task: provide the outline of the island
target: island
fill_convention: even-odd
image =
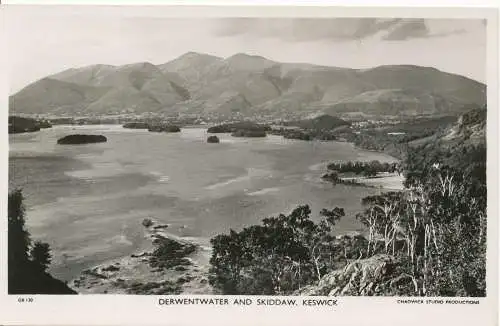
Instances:
[[[214,135],[212,135],[207,138],[207,143],[219,143],[220,141],[218,137]]]
[[[231,136],[236,137],[266,137],[267,135],[266,131],[262,130],[257,130],[239,129],[241,130],[237,130],[231,133]]]
[[[252,122],[246,121],[240,121],[242,122],[237,122],[222,124],[210,127],[207,130],[208,133],[234,133],[240,131],[253,131],[266,132],[272,129],[267,125],[260,124]]]
[[[148,126],[148,131],[153,132],[168,132],[170,133],[175,132],[179,132],[181,131],[180,127],[179,127],[175,125],[152,125]]]
[[[145,122],[128,122],[130,123],[126,123],[121,127],[125,128],[130,129],[147,129],[149,128],[149,124]]]
[[[52,126],[49,121],[43,120],[39,120],[31,118],[15,116],[9,116],[8,123],[9,123],[8,128],[8,133],[11,134],[31,132],[35,132],[45,128],[51,128]]]
[[[81,144],[98,143],[107,142],[107,138],[105,136],[101,135],[94,135],[76,134],[72,134],[74,135],[69,135],[62,138],[58,139],[57,144],[65,145],[72,144]]]

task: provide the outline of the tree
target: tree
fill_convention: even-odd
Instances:
[[[47,270],[51,262],[52,256],[50,252],[50,248],[48,243],[44,243],[39,241],[36,241],[31,249],[30,253],[31,259],[35,265],[35,266],[39,268],[43,271]]]
[[[362,203],[368,207],[358,217],[367,226],[369,231],[367,253],[371,255],[382,250],[398,257],[404,267],[404,273],[411,276],[414,287],[412,295],[427,296],[484,296],[486,292],[485,276],[486,238],[486,207],[485,146],[457,148],[452,152],[439,148],[425,156],[410,153],[405,163],[407,175],[406,189],[399,193],[388,193],[364,198]],[[376,246],[378,242],[383,242],[383,248]]]
[[[9,193],[8,200],[8,290],[9,294],[75,294],[76,292],[67,287],[65,283],[55,279],[46,272],[51,260],[50,250],[49,245],[38,241],[32,246],[32,241],[30,235],[25,226],[25,212],[23,202],[23,196],[21,190],[15,190]]]
[[[29,233],[25,228],[25,209],[23,203],[23,196],[21,190],[15,190],[10,193],[8,197],[8,255],[9,271],[13,273],[18,269],[24,267],[28,261],[28,252],[31,242]]]
[[[337,208],[322,211],[323,219],[317,224],[310,219],[311,209],[307,206],[299,206],[288,215],[281,214],[275,217],[264,218],[261,225],[256,225],[245,228],[239,232],[231,230],[228,235],[219,235],[210,240],[213,247],[211,260],[210,283],[224,293],[229,294],[289,294],[303,286],[319,280],[332,265],[336,255],[340,252],[334,245],[334,238],[331,234],[332,228],[339,219],[345,214],[343,209]]]

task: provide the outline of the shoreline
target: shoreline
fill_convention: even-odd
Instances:
[[[148,227],[144,227],[144,237],[150,241],[150,245],[129,255],[98,264],[81,272],[79,277],[73,279],[67,284],[80,294],[209,294],[214,294],[214,290],[208,283],[209,260],[211,252],[211,247],[197,243],[191,239],[184,238],[167,232],[169,225],[153,222]],[[184,257],[189,263],[166,268],[152,267],[150,261],[154,251],[158,246],[157,239],[167,239],[181,245],[193,245],[197,249]],[[374,177],[345,177],[341,180],[355,180],[360,183],[352,186],[370,187],[387,190],[402,190],[404,177],[395,173],[382,173],[385,175]],[[314,165],[310,170],[323,173],[327,163],[323,162]]]
[[[208,283],[208,271],[209,267],[208,260],[210,256],[210,248],[198,244],[193,241],[165,232],[169,225],[164,224],[158,224],[153,224],[144,228],[144,237],[152,241],[150,245],[142,251],[137,251],[130,255],[98,264],[81,272],[79,276],[68,282],[68,286],[80,294],[151,294],[155,295],[168,294],[213,294],[213,289]],[[165,267],[154,266],[151,261],[154,256],[154,252],[163,240],[176,246],[194,248],[193,252],[182,256],[177,264]]]
[[[146,228],[142,230],[142,226],[138,225],[147,240],[146,246],[136,250],[130,254],[95,264],[83,271],[78,273],[76,277],[69,280],[68,285],[81,294],[104,293],[156,294],[162,291],[166,293],[179,291],[186,294],[207,294],[214,290],[208,285],[208,276],[210,249],[199,245],[196,252],[187,257],[192,263],[188,266],[183,266],[183,270],[168,269],[160,270],[149,265],[149,259],[155,247],[153,243],[155,236],[162,236],[180,242],[189,242],[195,244],[195,242],[168,233],[163,229]],[[332,142],[346,143],[361,152],[360,157],[363,161],[368,160],[385,158],[396,161],[397,160],[386,153],[366,150],[358,147],[351,143],[337,140]],[[333,160],[323,161],[319,160],[301,173],[305,174],[311,172],[319,177],[325,170],[328,163]],[[84,129],[102,128],[104,125],[92,125],[88,126],[71,126]],[[248,195],[259,195],[262,189]],[[272,192],[274,188],[270,187],[265,191]],[[382,183],[386,179],[378,178]],[[382,185],[380,188],[391,189]],[[55,129],[65,126],[56,126]],[[318,180],[313,182],[322,182]],[[172,286],[176,284],[180,286]]]
[[[382,172],[382,173],[374,177],[366,177],[362,176],[358,177],[339,177],[343,181],[354,181],[357,185],[370,187],[387,190],[395,190],[399,191],[404,190],[404,183],[405,179],[403,175],[395,173]]]

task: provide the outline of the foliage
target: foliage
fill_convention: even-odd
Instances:
[[[336,134],[335,136],[334,131],[330,130],[323,130],[309,129],[305,130],[297,129],[289,129],[281,128],[273,131],[272,130],[272,134],[276,135],[280,135],[287,139],[295,139],[309,141],[315,140],[326,141],[332,141],[337,139]]]
[[[50,252],[50,248],[49,244],[38,241],[36,241],[31,249],[30,254],[31,259],[35,266],[43,271],[47,270],[51,262],[52,256]]]
[[[65,145],[72,144],[81,144],[96,143],[107,142],[107,138],[105,136],[101,135],[96,135],[76,134],[71,134],[73,135],[68,135],[57,140],[57,144]]]
[[[434,151],[430,156],[423,157],[412,152],[405,164],[408,177],[405,191],[400,193],[393,192],[365,198],[363,202],[368,208],[358,217],[369,229],[367,249],[368,255],[382,252],[400,257],[406,273],[411,276],[414,285],[411,293],[406,295],[449,296],[484,296],[486,292],[485,279],[486,229],[486,209],[485,146],[481,146],[474,148],[468,148],[443,156],[439,155],[447,150]]]
[[[167,124],[152,124],[148,125],[148,131],[153,132],[180,132],[181,130],[179,126]]]
[[[350,123],[337,117],[325,114],[311,119],[300,120],[296,121],[289,121],[284,123],[285,126],[295,126],[307,130],[313,130],[320,131],[332,130],[339,127],[344,126],[349,126]]]
[[[13,190],[8,197],[8,292],[11,294],[74,294],[75,292],[67,287],[64,283],[53,278],[44,271],[49,267],[51,259],[50,248],[47,243],[36,241],[33,246],[30,235],[25,226],[25,211],[23,203],[23,196],[21,190]]]
[[[226,294],[288,294],[320,278],[329,270],[342,254],[339,248],[335,246],[334,238],[331,234],[332,228],[339,219],[346,214],[343,209],[324,210],[320,213],[324,218],[317,224],[310,219],[311,212],[308,206],[299,206],[288,215],[281,214],[276,217],[263,218],[262,225],[255,225],[245,228],[239,232],[232,230],[227,234],[218,235],[211,240],[213,250],[211,259],[210,282],[214,287]]]
[[[220,141],[218,137],[214,135],[212,135],[207,138],[207,143],[219,143]]]
[[[390,163],[386,162],[382,163],[378,160],[374,160],[369,162],[354,161],[342,162],[335,162],[328,164],[327,168],[330,170],[336,171],[340,173],[347,173],[352,172],[357,175],[362,173],[366,176],[374,176],[378,173],[383,172],[388,172],[393,173],[398,171],[399,165],[398,163]]]
[[[9,116],[8,121],[9,124],[8,129],[8,133],[11,134],[29,132],[34,132],[39,131],[44,128],[51,128],[52,126],[50,122],[46,120],[39,120],[31,118],[16,116]]]
[[[147,129],[149,128],[149,124],[146,122],[128,122],[123,125],[123,128],[132,129]]]
[[[315,283],[325,285],[327,281],[337,282],[345,276],[339,266],[356,266],[360,259],[377,261],[374,257],[387,257],[394,265],[390,273],[384,275],[380,284],[362,284],[373,289],[372,295],[437,296],[486,296],[486,232],[487,228],[486,209],[486,145],[479,138],[469,141],[469,129],[465,129],[466,138],[447,138],[442,134],[432,136],[435,142],[423,141],[423,146],[401,147],[406,153],[402,165],[376,162],[356,162],[333,163],[328,166],[330,171],[322,178],[339,183],[339,173],[363,173],[371,175],[381,172],[404,171],[406,178],[404,191],[388,192],[366,197],[362,200],[365,210],[356,216],[367,227],[367,236],[345,237],[335,237],[331,235],[332,228],[344,212],[339,208],[321,211],[322,219],[316,223],[311,220],[309,206],[300,206],[289,214],[264,219],[261,225],[249,226],[238,232],[232,230],[228,235],[219,235],[212,239],[213,253],[211,260],[211,284],[224,293],[235,294],[289,294]],[[361,289],[362,279],[345,280],[350,294],[359,295],[367,292]],[[481,119],[481,114],[461,119],[474,122]]]
[[[266,131],[262,130],[253,130],[239,129],[231,133],[231,136],[236,137],[266,137]]]
[[[208,133],[233,133],[239,131],[256,132],[260,132],[260,133],[269,131],[270,127],[266,125],[256,123],[247,121],[238,122],[232,123],[222,124],[210,127],[207,130]]]

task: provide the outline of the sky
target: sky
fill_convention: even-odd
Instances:
[[[30,83],[46,76],[66,69],[94,64],[109,64],[118,65],[138,62],[165,63],[187,52],[193,51],[227,57],[237,53],[260,55],[273,60],[284,62],[304,62],[324,65],[355,68],[366,68],[390,64],[409,64],[435,67],[440,70],[463,75],[482,82],[486,80],[486,21],[478,19],[413,19],[381,18],[166,18],[135,16],[106,16],[75,13],[62,15],[29,15],[20,10],[9,12],[6,21],[10,94],[14,93]]]

